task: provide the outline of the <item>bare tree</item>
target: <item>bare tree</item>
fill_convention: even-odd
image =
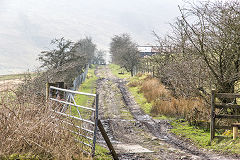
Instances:
[[[106,57],[106,52],[102,50],[97,50],[95,53],[95,55],[93,59],[93,63],[96,64],[106,64],[106,59],[105,61]]]
[[[229,1],[225,2],[208,2],[196,4],[189,4],[187,8],[180,8],[181,15],[173,25],[172,23],[173,30],[173,34],[162,40],[155,32],[154,35],[157,39],[160,54],[152,58],[156,65],[156,72],[158,72],[157,76],[177,94],[187,96],[195,96],[199,95],[206,96],[212,88],[216,88],[220,92],[234,92],[234,87],[240,76],[239,71],[240,59],[240,35],[239,37],[240,29],[240,5],[238,1]],[[172,46],[170,50],[164,50],[164,46],[168,46]]]
[[[132,77],[133,75],[134,67],[136,67],[139,62],[140,56],[137,48],[137,44],[133,42],[132,41],[131,37],[127,34],[123,34],[119,35],[115,35],[112,39],[112,41],[110,45],[110,51],[112,58],[113,63],[115,63],[126,69],[127,71],[131,72]]]
[[[93,60],[96,49],[96,45],[92,42],[92,38],[91,37],[87,37],[83,39],[80,39],[79,41],[75,43],[72,49],[73,52],[75,56],[80,57],[84,57],[86,59],[86,63],[92,63],[91,61]]]
[[[190,8],[180,8],[181,14],[181,18],[179,18],[180,25],[188,39],[187,38],[188,42],[191,46],[193,53],[203,60],[207,66],[210,72],[212,81],[219,92],[234,92],[234,87],[235,83],[239,80],[240,76],[239,72],[240,62],[240,35],[239,37],[240,29],[240,5],[239,1],[235,0],[236,1],[216,2],[201,3],[197,5],[190,4]]]
[[[70,52],[73,46],[73,42],[69,40],[65,40],[65,38],[63,37],[59,39],[53,39],[51,42],[52,45],[55,45],[55,49],[47,51],[42,51],[38,58],[39,61],[42,62],[41,68],[42,67],[46,67],[49,69],[55,69],[60,67],[72,60],[73,56],[72,56],[71,52]]]
[[[39,56],[39,61],[42,62],[42,66],[40,67],[47,68],[47,70],[42,76],[47,77],[47,81],[55,82],[58,81],[62,81],[66,83],[67,85],[71,85],[76,76],[83,72],[83,70],[85,67],[87,63],[91,63],[94,54],[96,49],[96,45],[92,42],[91,38],[85,38],[80,40],[76,43],[73,42],[62,37],[63,38],[52,40],[51,45],[52,43],[55,47],[54,49],[47,51],[43,51]],[[43,77],[38,78],[43,79]]]

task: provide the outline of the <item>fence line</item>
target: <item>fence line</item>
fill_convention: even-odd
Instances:
[[[135,76],[139,73],[146,73],[150,74],[154,77],[156,72],[155,71],[155,67],[149,60],[146,62],[141,62],[141,64],[133,67],[133,76]]]
[[[240,105],[239,105],[232,103],[224,103],[224,100],[223,103],[220,99],[221,98],[225,100],[236,100],[236,98],[240,98],[240,94],[238,93],[218,93],[214,90],[212,90],[211,95],[211,115],[210,132],[210,142],[211,140],[211,143],[215,136],[215,130],[218,129],[230,129],[233,125],[238,126],[240,126],[240,124],[231,124],[231,126],[216,126],[216,119],[236,119],[234,120],[240,119],[240,115],[236,115],[224,114],[219,114],[221,113],[216,114],[216,109],[222,110],[225,109],[239,109]],[[215,100],[217,100],[218,98],[218,101]],[[235,136],[234,134],[233,137]]]
[[[77,76],[73,82],[73,87],[70,87],[69,90],[76,91],[78,90],[80,86],[85,80],[87,76],[89,67],[89,64],[87,64],[84,72]],[[65,97],[68,102],[73,97],[75,96],[75,93],[72,93],[66,92]],[[68,105],[65,105],[65,107],[63,109],[67,108]],[[65,111],[64,109],[63,111]]]
[[[112,155],[114,160],[118,160],[118,157],[111,143],[101,122],[98,118],[98,107],[99,95],[97,94],[79,92],[77,91],[81,84],[85,81],[89,68],[89,64],[87,64],[84,72],[75,78],[73,82],[73,87],[68,89],[64,89],[64,82],[58,82],[56,83],[58,87],[55,87],[53,82],[52,84],[48,83],[46,85],[46,98],[56,103],[57,104],[61,104],[61,108],[56,108],[52,111],[59,115],[67,117],[73,119],[76,124],[70,123],[63,120],[64,123],[69,125],[75,127],[75,130],[68,129],[69,131],[77,136],[75,140],[82,144],[86,147],[81,149],[85,153],[94,157],[95,155],[96,137],[97,131],[97,127],[98,127]],[[94,104],[95,108],[90,108],[85,106],[77,105],[75,99],[75,94],[82,95],[94,97]]]
[[[75,91],[78,90],[78,89],[80,86],[85,80],[86,79],[89,67],[89,64],[87,64],[84,72],[78,76],[77,76],[73,82],[73,87],[70,88],[70,89]]]

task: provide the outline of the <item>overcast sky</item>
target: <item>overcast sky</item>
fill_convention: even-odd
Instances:
[[[154,44],[154,38],[151,33],[154,29],[158,34],[163,35],[170,31],[169,23],[173,22],[176,17],[179,16],[179,13],[177,5],[183,5],[183,0],[0,0],[0,74],[8,74],[22,72],[36,68],[39,64],[36,60],[37,56],[41,51],[49,48],[50,39],[63,37],[76,41],[87,36],[91,36],[98,48],[108,50],[111,37],[123,33],[129,33],[132,37],[139,45]]]

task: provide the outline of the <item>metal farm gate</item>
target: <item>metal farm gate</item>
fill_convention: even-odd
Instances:
[[[82,144],[82,149],[84,153],[93,157],[95,153],[96,137],[98,122],[98,103],[99,99],[98,94],[85,93],[66,89],[56,87],[52,86],[49,86],[49,90],[47,90],[47,95],[52,103],[55,103],[56,108],[53,109],[54,112],[61,116],[72,120],[71,123],[64,121],[64,123],[70,125],[68,126],[73,126],[73,129],[67,129],[75,135],[77,141]],[[90,99],[94,102],[92,106],[93,107],[88,107],[79,105],[77,101],[82,98],[86,99]]]

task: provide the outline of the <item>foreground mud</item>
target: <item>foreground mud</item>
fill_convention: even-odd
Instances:
[[[96,74],[99,78],[97,84],[97,91],[100,95],[99,100],[99,115],[115,149],[119,156],[119,159],[125,160],[166,159],[172,160],[175,159],[213,159],[215,160],[220,159],[238,159],[240,158],[215,154],[203,149],[199,149],[189,142],[180,139],[168,131],[172,128],[167,120],[154,120],[148,115],[143,112],[127,89],[126,84],[126,80],[115,77],[107,66],[101,66],[96,70]],[[98,135],[98,141],[104,145],[104,141],[100,135]]]

